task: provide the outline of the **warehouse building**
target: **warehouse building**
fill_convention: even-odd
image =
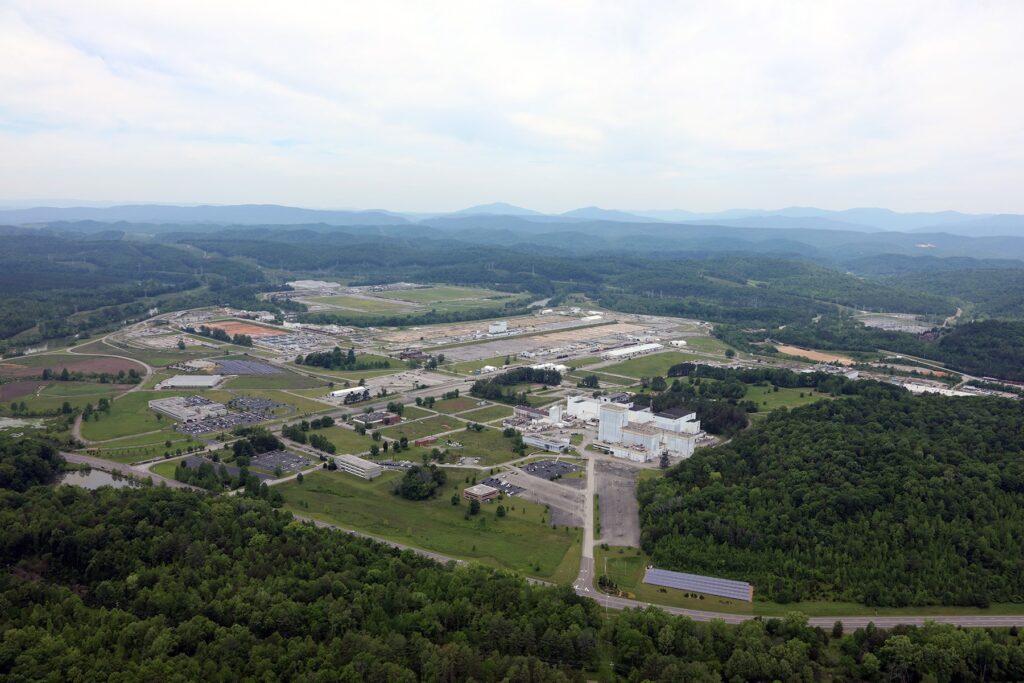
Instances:
[[[378,464],[353,455],[343,454],[333,455],[334,460],[339,470],[343,471],[368,480],[372,480],[382,474],[382,467]]]
[[[372,398],[368,387],[362,386],[348,388],[331,391],[328,395],[330,398],[341,399],[344,404],[348,404],[368,400]]]
[[[464,498],[468,500],[474,500],[481,503],[489,501],[498,498],[500,494],[499,490],[486,484],[479,483],[464,489]]]
[[[209,375],[176,375],[161,382],[156,385],[155,389],[208,389],[216,387],[223,380],[223,375],[215,374]]]
[[[663,344],[651,342],[612,349],[604,352],[601,356],[607,360],[624,360],[635,357],[648,354],[664,348]]]
[[[200,396],[190,396],[184,397],[178,396],[151,400],[147,403],[150,409],[180,422],[194,422],[213,417],[220,417],[227,414],[228,410],[225,405],[211,401]]]

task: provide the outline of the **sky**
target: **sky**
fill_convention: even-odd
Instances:
[[[45,198],[180,203],[273,203],[312,207],[442,211],[499,200],[551,212],[591,205],[623,209],[692,209],[883,206],[894,209],[1024,213],[1024,1],[971,0],[695,2],[477,1],[402,2],[145,0],[2,0],[0,12],[0,200]]]

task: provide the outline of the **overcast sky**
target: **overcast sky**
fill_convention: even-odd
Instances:
[[[307,206],[437,211],[500,200],[552,212],[588,205],[630,209],[693,209],[885,206],[899,210],[1024,211],[1024,1],[830,2],[464,2],[214,1],[2,0],[0,15],[0,199],[69,197],[92,200],[289,204]]]

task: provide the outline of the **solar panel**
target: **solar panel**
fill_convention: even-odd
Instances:
[[[652,568],[648,568],[645,573],[644,582],[648,584],[730,598],[746,601],[752,601],[753,590],[752,586],[746,582],[699,575]]]

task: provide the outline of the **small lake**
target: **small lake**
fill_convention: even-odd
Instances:
[[[89,470],[77,470],[64,473],[58,480],[58,484],[66,484],[91,489],[96,489],[103,486],[111,486],[115,488],[120,488],[138,486],[138,484],[124,477],[115,475],[96,469]]]

